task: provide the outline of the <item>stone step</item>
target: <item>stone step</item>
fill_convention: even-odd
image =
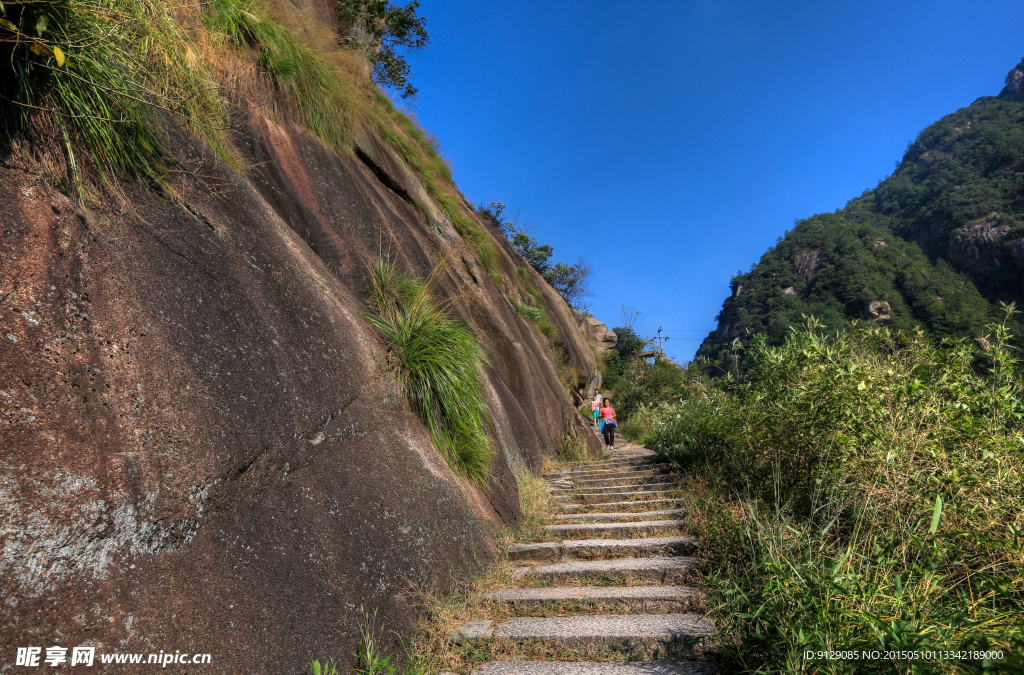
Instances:
[[[568,513],[555,515],[554,520],[565,521],[569,520],[583,522],[616,522],[639,521],[657,518],[684,516],[687,512],[687,508],[677,508],[649,511],[625,512],[591,513]]]
[[[577,478],[548,481],[555,483],[573,483],[576,489],[585,489],[598,488],[619,485],[624,485],[659,484],[677,480],[677,477],[670,474],[650,473],[644,473],[629,477],[600,478],[590,479],[575,479]]]
[[[573,474],[558,476],[549,476],[544,478],[548,484],[554,483],[571,482],[577,484],[588,483],[593,481],[610,480],[632,480],[663,475],[664,472],[656,471],[635,471],[631,472],[609,472],[606,474]]]
[[[699,654],[705,651],[704,639],[716,632],[713,623],[699,614],[675,614],[610,615],[542,618],[536,617],[519,617],[510,619],[493,628],[481,631],[479,625],[474,625],[473,634],[465,639],[491,637],[518,642],[536,641],[547,644],[589,651],[596,651],[610,648],[628,650],[631,656],[646,658],[664,657],[673,652],[692,651]]]
[[[680,555],[694,552],[698,546],[696,538],[689,536],[648,536],[644,537],[613,539],[566,539],[558,541],[522,544],[511,546],[508,551],[508,556],[512,560],[555,561],[559,559],[583,559],[587,560],[656,555]],[[620,534],[632,534],[628,530]]]
[[[562,555],[581,560],[587,560],[662,555],[684,555],[695,552],[697,545],[697,538],[690,536],[668,536],[666,537],[656,537],[621,539],[597,539],[565,540],[561,541]]]
[[[657,474],[672,467],[668,465],[659,465],[647,465],[643,467],[634,469],[618,469],[588,472],[574,472],[568,475],[571,479],[610,478],[621,476],[626,477],[648,474]]]
[[[649,533],[662,531],[670,529],[679,529],[685,522],[681,520],[664,520],[654,520],[614,523],[571,523],[546,525],[545,529],[552,536],[590,535],[590,536],[613,533],[628,534],[639,536]]]
[[[630,509],[648,509],[659,506],[675,505],[680,503],[681,499],[657,499],[645,501],[641,500],[586,504],[562,503],[558,505],[559,509],[568,512],[573,517],[587,513],[595,513],[607,511],[626,511]]]
[[[611,470],[621,470],[625,467],[632,469],[639,469],[652,466],[658,463],[650,460],[628,460],[611,460],[607,462],[582,464],[565,466],[560,467],[550,470],[550,473],[566,473]]]
[[[641,465],[636,468],[627,467],[619,468],[613,468],[589,471],[579,471],[547,473],[543,476],[548,479],[565,478],[612,477],[622,475],[631,475],[645,473],[655,473],[671,467],[667,464],[646,464]]]
[[[676,613],[692,611],[703,603],[704,595],[700,590],[684,586],[631,586],[627,587],[565,587],[543,588],[513,588],[484,594],[484,598],[497,602],[507,603],[515,607],[532,608],[546,603],[563,602],[598,602],[613,605],[618,613]]]
[[[626,491],[651,491],[659,488],[664,489],[667,484],[664,482],[654,482],[631,485],[625,484],[595,487],[578,487],[571,489],[553,489],[552,493],[558,495],[572,493],[583,495],[589,495],[621,492]]]
[[[681,584],[694,577],[701,564],[697,559],[683,556],[666,557],[624,558],[609,560],[570,561],[529,567],[519,567],[513,573],[514,578],[521,581],[538,580],[563,584],[602,581],[622,582],[628,580],[648,584]]]
[[[566,662],[548,661],[544,662],[504,661],[494,661],[485,664],[477,670],[472,671],[473,675],[713,675],[716,671],[714,664],[708,661],[695,661],[673,662],[664,661],[652,662]]]
[[[604,504],[618,502],[626,500],[641,500],[653,498],[663,498],[678,494],[678,490],[637,490],[625,492],[570,493],[552,495],[551,499],[558,501],[574,501],[584,504]]]

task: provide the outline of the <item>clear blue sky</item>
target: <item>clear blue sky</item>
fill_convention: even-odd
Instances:
[[[598,319],[615,326],[623,303],[640,310],[640,334],[673,329],[666,351],[678,360],[689,360],[714,322],[735,272],[748,269],[797,219],[838,208],[890,173],[909,143],[926,125],[982,96],[998,94],[1006,72],[1024,56],[1024,4],[1020,0],[983,2],[913,1],[807,2],[546,0],[541,1],[420,0],[432,44],[410,60],[420,92],[414,113],[442,142],[461,190],[474,202],[500,200],[532,223],[537,240],[554,245],[556,259],[573,262],[581,255],[594,267],[592,310]]]

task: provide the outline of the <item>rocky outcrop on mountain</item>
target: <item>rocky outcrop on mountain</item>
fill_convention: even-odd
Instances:
[[[27,152],[11,149],[0,168],[6,196],[0,203],[0,527],[1,641],[8,655],[18,646],[90,644],[106,651],[155,652],[166,649],[213,653],[211,672],[301,672],[310,658],[353,654],[363,607],[390,631],[408,630],[415,616],[414,589],[444,588],[493,556],[493,528],[521,517],[512,466],[538,467],[556,440],[582,422],[561,382],[551,343],[511,302],[522,262],[502,236],[477,223],[497,250],[496,282],[395,152],[364,130],[352,156],[338,155],[300,126],[276,123],[255,113],[239,127],[249,172],[240,174],[196,145],[179,147],[185,171],[173,197],[136,185],[80,203],[57,190]],[[362,318],[368,264],[384,252],[410,273],[422,275],[448,259],[434,289],[479,338],[489,356],[483,385],[497,453],[485,485],[471,483],[448,467],[401,396],[379,337]],[[545,313],[557,330],[560,359],[586,376],[596,374],[595,355],[567,304],[535,274]]]
[[[600,322],[592,316],[584,314],[577,314],[580,328],[588,337],[591,342],[599,352],[606,352],[614,348],[618,340],[616,333],[608,328],[608,326]]]
[[[1004,98],[1024,100],[1024,59],[1020,64],[1009,72],[1004,81],[1005,85],[1003,89],[999,95]]]
[[[820,250],[814,250],[808,252],[802,253],[795,256],[795,263],[797,274],[808,283],[812,282],[817,272],[820,262]]]

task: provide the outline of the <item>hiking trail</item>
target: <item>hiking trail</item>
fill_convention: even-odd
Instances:
[[[480,675],[568,675],[576,673],[597,673],[603,675],[708,675],[716,671],[706,656],[707,637],[715,633],[714,624],[702,614],[704,593],[686,584],[693,580],[700,563],[694,556],[698,541],[684,533],[686,508],[680,500],[670,465],[658,463],[654,452],[623,441],[623,446],[611,451],[611,459],[559,464],[545,473],[554,513],[546,527],[549,540],[512,547],[509,557],[522,563],[513,574],[518,586],[488,593],[489,600],[505,604],[513,616],[502,621],[480,620],[460,625],[454,640],[461,641],[496,638],[513,643],[538,643],[562,647],[582,656],[578,661],[490,661],[473,672]],[[544,603],[565,603],[566,611],[551,617],[522,616]],[[610,650],[625,662],[595,661]]]

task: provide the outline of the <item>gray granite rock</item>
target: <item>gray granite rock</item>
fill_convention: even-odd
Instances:
[[[579,586],[575,587],[515,588],[488,593],[483,596],[491,600],[519,606],[534,606],[550,602],[592,601],[614,604],[619,613],[674,613],[691,611],[703,602],[703,593],[696,589],[684,586],[646,586],[608,587]]]

